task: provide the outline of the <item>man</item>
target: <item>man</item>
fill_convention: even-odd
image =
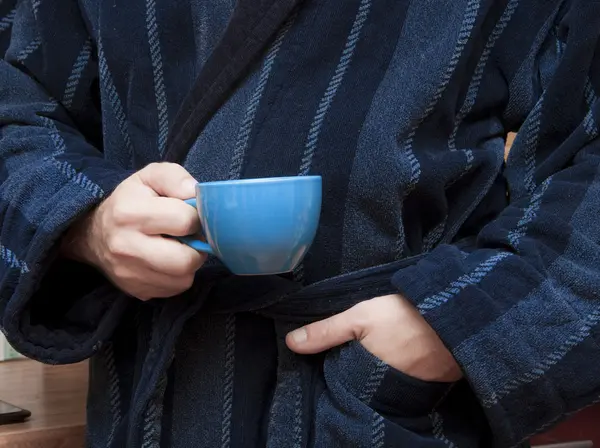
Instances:
[[[19,2],[12,19],[12,38],[0,71],[0,310],[3,330],[17,350],[46,363],[69,363],[92,357],[87,440],[94,447],[507,447],[525,444],[530,436],[596,400],[600,394],[600,298],[599,170],[600,166],[600,3],[588,0],[461,0],[457,1],[359,0],[240,0],[236,3],[199,0],[110,2],[33,0]],[[180,200],[193,196],[195,181],[310,174],[323,175],[324,197],[319,233],[300,269],[286,276],[233,277],[221,265],[162,235],[186,235],[200,230],[195,211]],[[505,135],[520,131],[505,167],[503,156]]]

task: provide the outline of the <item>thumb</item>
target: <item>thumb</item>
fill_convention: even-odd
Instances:
[[[286,343],[291,350],[297,353],[304,354],[312,354],[321,352],[355,339],[360,339],[361,327],[357,318],[355,307],[344,312],[331,317],[305,326],[291,332],[286,337]]]
[[[137,173],[138,179],[144,184],[153,190],[157,195],[167,197],[181,199],[183,200],[195,197],[195,188],[197,181],[181,165],[173,163],[151,163]]]

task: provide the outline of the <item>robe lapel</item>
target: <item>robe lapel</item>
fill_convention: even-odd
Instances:
[[[179,109],[169,135],[164,161],[182,163],[191,147],[206,124],[227,98],[236,84],[247,72],[250,66],[266,46],[291,13],[303,0],[238,0],[230,21],[221,39],[205,64]]]

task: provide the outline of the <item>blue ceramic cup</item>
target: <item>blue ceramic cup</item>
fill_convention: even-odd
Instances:
[[[266,275],[290,272],[299,265],[313,242],[319,222],[322,196],[322,180],[320,176],[299,176],[210,182],[196,184],[196,198],[185,201],[197,208],[206,243],[196,236],[179,237],[182,242],[199,251],[215,255],[236,275]]]

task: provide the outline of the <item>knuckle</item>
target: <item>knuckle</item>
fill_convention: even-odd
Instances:
[[[146,292],[139,292],[141,293],[134,294],[134,297],[144,302],[149,300],[153,298],[151,295]]]
[[[107,240],[107,248],[109,252],[114,256],[118,257],[127,256],[128,254],[126,240],[118,235],[114,235]],[[121,267],[117,267],[116,269],[121,269]]]
[[[177,222],[174,226],[173,231],[177,232],[178,235],[190,235],[194,233],[194,217],[187,214],[182,214],[177,218]]]
[[[157,299],[170,297],[170,295],[163,292],[148,290],[142,292],[136,297],[140,300],[144,302],[154,299]]]
[[[136,214],[130,204],[125,203],[121,202],[114,205],[112,212],[113,221],[118,225],[126,225],[131,223],[135,220]]]
[[[192,287],[195,279],[195,277],[193,274],[189,274],[184,276],[183,275],[181,283],[182,291],[186,291]]]
[[[193,266],[192,264],[192,269],[194,273],[200,269],[204,264],[208,258],[207,254],[202,253],[196,253],[194,257]]]
[[[159,164],[161,165],[161,167],[172,172],[186,172],[186,170],[180,165],[176,163],[168,162],[163,162]]]
[[[198,253],[198,259],[197,263],[196,270],[200,269],[206,262],[208,258],[208,254],[204,253]]]
[[[350,322],[354,335],[359,339],[372,327],[373,323],[373,312],[370,300],[358,304],[353,307],[351,315]]]
[[[118,265],[112,268],[113,276],[115,277],[122,282],[130,280],[131,275],[130,271],[126,267],[121,265]]]
[[[165,162],[153,162],[148,164],[144,169],[150,172],[173,172],[180,169],[181,167],[178,163]]]
[[[164,286],[154,284],[154,285],[145,284],[137,284],[136,290],[139,292],[134,296],[143,301],[145,301],[157,298],[165,298],[170,297],[173,295],[168,288],[162,287]]]
[[[316,324],[306,326],[305,329],[309,340],[327,340],[332,331],[331,330],[331,323],[329,319],[320,322]]]
[[[181,230],[186,234],[192,234],[196,230],[198,218],[195,213],[193,214],[185,214],[182,220],[182,226]]]
[[[353,320],[357,323],[364,323],[368,322],[371,318],[372,314],[371,303],[370,301],[364,301],[359,303],[353,307],[352,314]]]
[[[144,171],[146,171],[150,172],[160,170],[162,164],[158,162],[153,162],[151,163],[150,163],[143,168]]]
[[[183,260],[179,260],[179,261],[172,263],[169,270],[167,272],[177,277],[182,277],[189,273],[189,269],[188,269],[185,261]]]
[[[198,267],[198,254],[187,249],[185,256],[183,257],[183,261],[181,267],[181,274],[186,276],[189,275],[194,275]]]

